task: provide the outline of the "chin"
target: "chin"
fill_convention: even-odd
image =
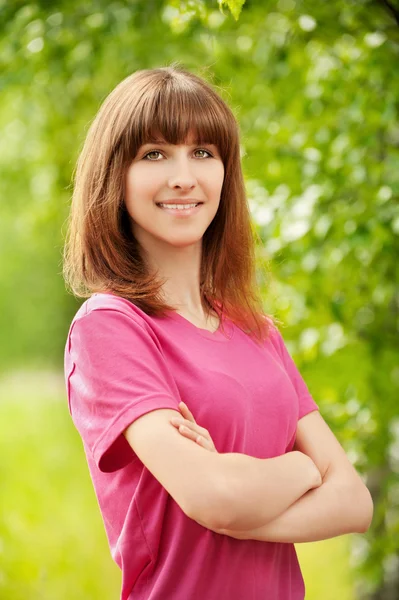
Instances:
[[[198,245],[202,240],[203,236],[203,235],[192,237],[194,236],[182,236],[171,239],[163,239],[168,244],[176,248],[181,248]]]

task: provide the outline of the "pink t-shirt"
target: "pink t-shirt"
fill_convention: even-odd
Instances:
[[[208,429],[219,453],[236,452],[260,458],[270,458],[292,451],[298,419],[317,408],[276,327],[269,339],[260,346],[225,317],[225,335],[219,329],[214,333],[197,327],[175,312],[164,318],[149,316],[131,302],[110,294],[95,294],[80,307],[71,324],[65,351],[65,374],[69,406],[74,424],[80,433],[113,558],[122,570],[121,600],[304,600],[304,583],[293,544],[234,539],[211,531],[189,518],[135,454],[122,433],[136,419],[153,410],[165,408],[178,410],[179,401],[185,401],[199,425]]]

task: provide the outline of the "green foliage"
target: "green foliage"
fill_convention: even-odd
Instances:
[[[0,597],[4,599],[21,600],[28,598],[35,600],[85,600],[89,598],[117,598],[120,590],[121,572],[111,559],[104,529],[89,474],[81,441],[71,422],[63,395],[63,382],[61,377],[45,372],[39,372],[35,375],[21,372],[0,381],[0,393],[2,400],[0,407],[0,451],[3,458],[0,467],[1,480],[7,484],[2,487],[0,525],[1,557]]]
[[[237,21],[239,17],[242,10],[243,5],[245,4],[245,0],[218,0],[219,8],[222,9],[224,5],[227,5],[231,12],[235,20]]]
[[[79,304],[66,293],[61,275],[61,255],[72,185],[73,169],[88,126],[106,95],[126,76],[138,69],[167,65],[176,60],[211,81],[232,108],[240,123],[243,163],[254,226],[261,239],[258,259],[270,263],[271,275],[258,271],[266,308],[287,323],[286,340],[322,412],[372,491],[376,507],[372,530],[355,542],[353,561],[364,573],[359,593],[387,596],[389,568],[399,557],[398,476],[399,411],[397,405],[399,381],[398,354],[399,159],[398,76],[399,33],[396,4],[373,0],[320,2],[313,0],[186,1],[123,1],[111,3],[96,0],[90,4],[26,2],[0,3],[0,88],[2,92],[0,151],[0,242],[0,331],[0,365],[3,370],[15,364],[62,366],[62,354],[69,323]]]
[[[352,600],[354,596],[354,579],[353,574],[349,568],[351,537],[345,536],[313,543],[297,544],[296,549],[305,584],[305,600]]]

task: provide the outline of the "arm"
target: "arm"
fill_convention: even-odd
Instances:
[[[216,531],[238,539],[253,539],[263,541],[290,542],[303,542],[316,541],[354,532],[364,533],[370,525],[373,513],[373,505],[370,493],[347,458],[343,449],[318,412],[312,412],[299,421],[295,447],[310,455],[323,475],[323,482],[321,486],[306,493],[283,513],[271,522],[266,522],[263,526],[242,531],[236,531],[232,528]]]
[[[281,515],[259,528],[245,531],[238,531],[223,529],[216,532],[238,539],[248,539],[269,542],[314,542],[350,533],[363,533],[367,530],[370,523],[370,519],[365,520],[365,515],[370,513],[370,504],[371,500],[366,486],[345,484],[335,477],[327,473],[322,485],[318,489],[311,490],[304,495]]]
[[[225,499],[223,514],[226,529],[245,530],[256,528],[274,519],[308,491],[321,485],[321,475],[314,463],[308,456],[300,451],[293,451],[280,456],[268,459],[261,459],[238,453],[227,453],[219,455],[221,477],[224,481]]]

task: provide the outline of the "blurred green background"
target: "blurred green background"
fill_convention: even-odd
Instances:
[[[68,414],[63,377],[63,351],[69,324],[80,303],[66,292],[61,273],[65,226],[72,190],[72,173],[89,125],[104,98],[125,77],[138,69],[165,66],[176,61],[211,82],[234,111],[240,125],[243,164],[250,206],[259,240],[259,280],[266,308],[284,322],[283,336],[322,413],[372,492],[375,508],[372,528],[364,535],[349,535],[317,543],[297,545],[309,600],[399,600],[399,291],[398,262],[399,206],[399,3],[395,0],[330,1],[300,0],[159,1],[26,2],[0,0],[0,194],[0,477],[0,599],[77,600],[119,598],[120,572],[112,562],[81,443]]]

